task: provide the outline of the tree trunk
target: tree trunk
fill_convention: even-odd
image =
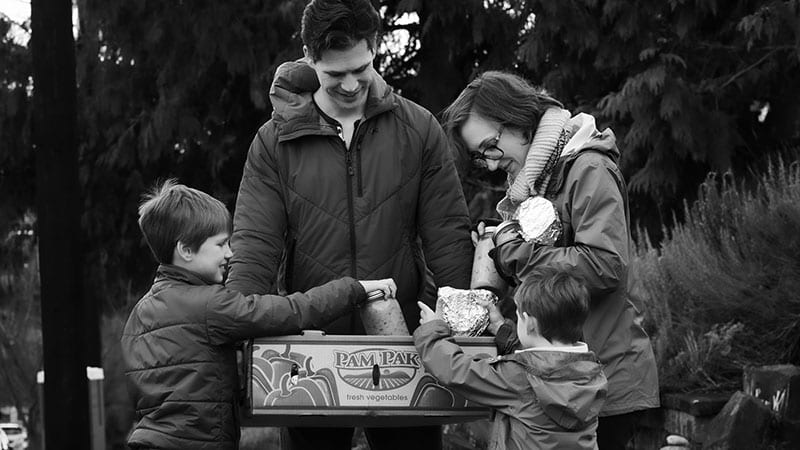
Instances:
[[[88,360],[86,346],[87,331],[97,327],[96,313],[85,305],[82,278],[82,234],[80,224],[82,205],[78,175],[76,132],[76,88],[74,42],[72,32],[72,0],[33,0],[31,6],[32,35],[31,39],[34,85],[34,103],[33,140],[36,157],[36,178],[42,314],[43,354],[45,372],[44,399],[45,444],[50,448],[90,449],[90,433],[88,387],[86,369]],[[87,320],[94,314],[95,320]]]

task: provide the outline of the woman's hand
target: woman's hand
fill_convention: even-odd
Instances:
[[[417,303],[420,310],[420,325],[436,319],[441,319],[441,316],[428,307],[425,303],[418,301]]]
[[[472,230],[471,233],[471,237],[473,245],[473,246],[477,247],[477,244],[481,236],[484,234],[485,230],[485,223],[482,221],[477,224],[476,230]]]
[[[367,293],[368,294],[374,291],[379,290],[383,292],[385,299],[391,299],[396,297],[397,288],[395,282],[391,277],[386,279],[376,280],[359,280],[359,282],[364,288]]]

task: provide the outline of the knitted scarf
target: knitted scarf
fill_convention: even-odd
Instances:
[[[541,118],[526,156],[525,164],[515,178],[509,175],[508,179],[509,185],[506,195],[498,204],[496,208],[501,217],[505,220],[514,218],[518,205],[531,196],[543,195],[548,185],[553,167],[562,153],[565,145],[571,136],[570,132],[565,128],[571,117],[570,112],[562,108],[552,107],[545,111]]]

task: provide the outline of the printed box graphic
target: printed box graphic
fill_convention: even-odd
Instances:
[[[255,339],[251,342],[246,353],[248,402],[245,425],[378,426],[403,426],[463,422],[488,417],[489,410],[464,398],[438,383],[432,375],[426,373],[410,336],[326,336],[321,332],[307,331],[302,335]],[[466,354],[484,357],[496,356],[496,350],[491,337],[456,338]]]

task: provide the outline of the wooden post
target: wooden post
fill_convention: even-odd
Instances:
[[[83,287],[83,237],[80,225],[82,206],[79,181],[76,130],[76,82],[71,0],[32,0],[31,5],[32,34],[31,39],[34,85],[34,116],[32,134],[36,159],[36,197],[37,201],[44,367],[47,375],[44,391],[45,442],[48,448],[90,449],[90,426],[86,366],[90,365],[86,346],[98,344],[86,342],[87,331],[97,327],[96,312],[87,308]]]

